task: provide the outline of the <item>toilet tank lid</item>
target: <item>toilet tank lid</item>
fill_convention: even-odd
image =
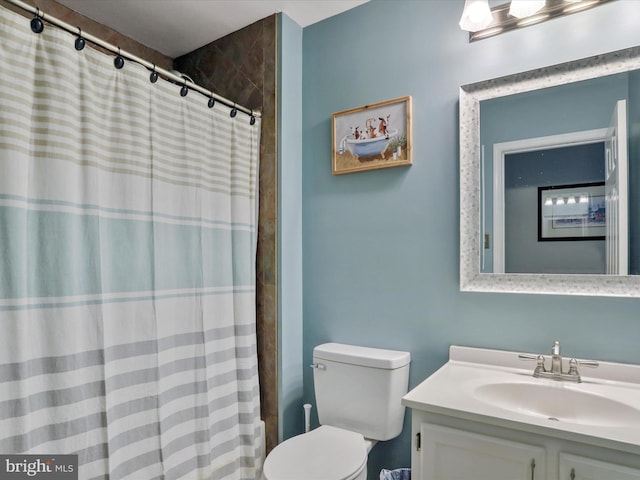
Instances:
[[[356,346],[337,343],[325,343],[314,348],[313,355],[314,359],[321,359],[325,360],[383,369],[396,369],[407,365],[410,361],[410,352],[367,347]]]

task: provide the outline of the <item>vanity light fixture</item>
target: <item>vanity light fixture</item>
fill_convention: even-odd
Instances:
[[[469,31],[469,41],[471,42],[497,35],[509,31],[539,23],[558,17],[580,12],[615,0],[515,0],[489,9],[488,0],[465,0],[463,12],[460,22],[461,29]]]
[[[538,14],[532,16],[526,17],[522,19],[517,22],[517,27],[522,27],[532,25],[538,23],[540,23],[550,18],[547,14]]]
[[[574,13],[591,7],[593,3],[597,1],[597,0],[586,1],[586,0],[581,1],[577,0],[566,0],[568,4],[564,9],[564,14]]]
[[[546,1],[544,0],[512,0],[510,4],[509,13],[512,16],[518,18],[524,18],[529,17],[539,12],[545,5]]]

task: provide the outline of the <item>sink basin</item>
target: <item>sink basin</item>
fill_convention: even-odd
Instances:
[[[563,384],[559,383],[556,385],[537,383],[513,382],[484,384],[477,387],[473,393],[476,399],[497,407],[515,412],[557,421],[584,425],[616,427],[635,425],[640,425],[640,410],[621,402],[588,391],[580,390],[581,386]]]

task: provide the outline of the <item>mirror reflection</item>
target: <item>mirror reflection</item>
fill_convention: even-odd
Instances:
[[[640,187],[638,183],[640,135],[640,72],[632,71],[480,101],[480,170],[481,182],[480,273],[580,274],[638,275],[640,271],[640,248],[634,239],[640,226]]]

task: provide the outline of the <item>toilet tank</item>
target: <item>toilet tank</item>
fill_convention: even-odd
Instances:
[[[320,424],[333,426],[360,433],[367,438],[383,441],[391,439],[399,435],[402,430],[405,410],[401,403],[402,396],[407,393],[410,357],[409,352],[364,347],[333,343],[327,343],[314,348],[313,354],[316,406]]]

